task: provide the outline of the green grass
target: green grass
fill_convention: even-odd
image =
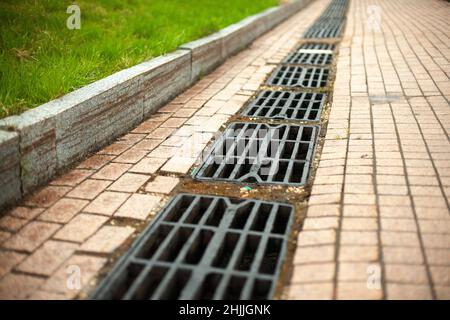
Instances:
[[[0,118],[32,108],[120,70],[176,49],[178,45],[204,36],[277,4],[278,0],[81,0],[74,2],[81,7],[81,30],[69,30],[66,26],[67,15],[66,8],[73,2],[62,0],[0,0]]]

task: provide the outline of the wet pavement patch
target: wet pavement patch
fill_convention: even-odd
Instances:
[[[267,81],[267,84],[273,86],[291,87],[310,88],[320,88],[326,86],[330,71],[328,68],[308,67],[303,67],[287,65],[282,65],[277,67]]]
[[[289,234],[294,217],[293,206],[283,203],[189,194],[179,194],[164,208],[136,241],[128,252],[118,263],[100,285],[92,298],[97,299],[268,299],[272,297],[275,285],[286,249]]]
[[[322,109],[326,100],[326,94],[320,93],[312,93],[264,90],[246,107],[242,113],[243,116],[252,117],[285,120],[318,121],[320,117]]]
[[[210,151],[206,156],[203,163],[195,173],[194,178],[200,180],[209,180],[247,183],[270,184],[283,184],[300,186],[305,184],[309,174],[310,164],[313,157],[315,144],[319,128],[318,126],[285,125],[272,125],[261,123],[231,123],[213,145]]]

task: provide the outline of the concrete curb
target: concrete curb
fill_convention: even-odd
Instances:
[[[176,51],[123,70],[17,116],[10,117],[0,120],[0,208],[10,205],[39,186],[47,182],[60,170],[106,145],[115,138],[127,132],[186,89],[203,75],[208,73],[218,66],[228,57],[242,50],[257,38],[304,7],[310,0],[297,0],[249,17],[214,34],[180,46]]]

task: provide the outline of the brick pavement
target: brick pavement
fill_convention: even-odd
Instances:
[[[443,1],[401,0],[389,1],[351,1],[346,31],[340,47],[332,107],[324,146],[309,202],[309,207],[303,229],[299,234],[289,295],[290,299],[416,299],[450,299],[450,220],[449,211],[450,189],[450,110],[448,101],[450,97],[449,29],[450,3]]]
[[[266,76],[297,44],[299,37],[324,9],[329,1],[321,0],[312,4],[281,25],[254,42],[251,47],[229,59],[221,66],[161,109],[149,119],[127,134],[36,192],[0,218],[0,299],[56,299],[83,298],[95,283],[95,279],[104,268],[112,263],[129,246],[130,242],[149,221],[174,191],[180,178],[186,175],[206,145],[231,115],[235,114],[258,88]],[[82,282],[74,281],[79,273]]]
[[[323,149],[313,185],[306,218],[298,238],[291,281],[286,297],[292,299],[343,299],[450,298],[450,221],[448,204],[450,192],[450,152],[448,135],[450,127],[449,86],[449,4],[440,0],[360,0],[351,0],[347,26],[339,52],[332,107]],[[223,65],[165,106],[156,114],[129,133],[42,188],[0,218],[0,298],[58,299],[84,298],[95,283],[95,278],[127,248],[132,240],[176,190],[179,180],[186,175],[212,136],[256,91],[266,76],[296,45],[300,36],[328,4],[329,0],[317,0],[283,24],[254,42],[250,48],[227,60]],[[71,282],[77,270],[81,271],[81,283]]]

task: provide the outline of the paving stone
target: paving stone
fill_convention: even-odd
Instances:
[[[130,164],[116,163],[110,163],[105,166],[92,176],[92,178],[97,179],[111,180],[115,180],[119,178],[122,174],[126,172],[131,166]]]
[[[63,186],[71,186],[73,187],[77,185],[89,177],[89,176],[95,171],[91,170],[74,169],[50,182],[50,185]]]
[[[295,265],[293,275],[291,282],[295,284],[298,283],[312,283],[332,281],[335,271],[335,263],[321,263],[319,264]]]
[[[39,216],[39,220],[54,222],[61,223],[66,223],[70,220],[86,206],[90,201],[84,200],[67,198],[63,198],[57,202],[51,207],[45,211]]]
[[[106,191],[102,193],[86,207],[84,208],[84,212],[100,214],[107,215],[112,215],[128,198],[131,194],[126,193]]]
[[[5,275],[13,268],[23,260],[26,256],[26,255],[21,253],[10,251],[0,251],[0,278],[1,278]]]
[[[81,246],[81,250],[84,251],[100,253],[111,253],[115,250],[127,240],[133,233],[135,229],[131,227],[109,226],[104,226],[99,230],[91,237]]]
[[[334,245],[324,245],[321,246],[302,247],[296,250],[294,258],[294,264],[315,263],[326,262],[330,262],[334,261],[335,248]]]
[[[3,247],[14,250],[31,252],[38,247],[53,234],[60,228],[60,225],[52,223],[33,221],[29,223],[5,242],[2,245]]]
[[[7,231],[16,232],[28,222],[27,220],[19,218],[9,215],[0,218],[0,229],[7,230]]]
[[[149,195],[141,194],[133,194],[119,209],[113,216],[142,220],[146,220],[150,213],[154,210],[159,206],[161,201],[161,197]]]
[[[8,212],[8,216],[9,215],[27,220],[31,220],[37,216],[45,210],[44,208],[31,208],[22,206],[18,206],[13,208]]]
[[[344,300],[350,300],[348,299],[357,300],[377,300],[382,299],[383,295],[381,289],[372,288],[368,288],[366,280],[363,282],[339,282],[337,290],[337,299]]]
[[[83,242],[90,236],[98,230],[108,219],[107,217],[89,214],[79,214],[71,220],[71,221],[58,231],[54,237],[56,239],[77,242]]]
[[[166,159],[156,158],[144,158],[130,169],[130,172],[149,174],[155,173],[166,161]]]
[[[23,272],[47,276],[51,276],[54,271],[68,258],[73,254],[78,247],[78,245],[72,243],[50,240],[46,242],[37,250],[23,261],[16,269]]]
[[[28,206],[49,207],[66,194],[71,188],[67,187],[53,186],[47,186],[36,192],[29,197],[25,200],[24,204]]]
[[[62,294],[67,298],[73,298],[83,289],[105,264],[107,260],[105,258],[83,255],[74,255],[61,266],[42,286],[40,290],[51,293]]]
[[[129,193],[136,192],[149,178],[149,176],[138,174],[131,173],[127,173],[123,175],[111,185],[108,189],[109,190],[114,191],[131,192]]]
[[[0,297],[5,300],[22,300],[27,298],[34,292],[35,292],[44,281],[42,278],[27,275],[19,274],[9,274],[0,280]]]
[[[114,159],[114,156],[108,155],[93,155],[78,166],[79,169],[92,169],[97,170],[99,169],[109,162]]]
[[[87,199],[91,200],[93,199],[111,184],[111,182],[110,181],[98,180],[88,179],[83,182],[66,195],[69,197],[73,197],[76,198]]]
[[[377,246],[371,245],[366,245],[362,246],[358,245],[340,245],[338,260],[344,262],[376,262],[379,258],[379,250]]]
[[[179,156],[175,156],[170,159],[167,162],[161,169],[162,171],[175,173],[179,173],[186,174],[196,161],[196,159],[194,158],[185,157]]]
[[[431,291],[429,286],[423,285],[398,284],[396,283],[387,283],[386,287],[387,295],[387,299],[394,300],[425,300],[432,299]]]
[[[168,194],[174,189],[179,182],[180,181],[178,178],[162,176],[156,176],[154,180],[149,183],[145,186],[145,190],[146,192],[150,192]]]
[[[289,299],[298,300],[331,300],[333,297],[333,287],[332,283],[326,283],[308,284],[291,284],[289,290]]]
[[[115,157],[114,162],[133,164],[135,164],[136,163],[143,158],[148,154],[147,150],[140,149],[133,147],[133,148],[125,152],[116,158]]]
[[[388,263],[384,265],[385,273],[385,277],[387,282],[403,283],[410,284],[428,284],[428,280],[425,267],[421,265],[414,265],[396,264],[392,264]]]
[[[1,243],[6,240],[10,238],[12,234],[12,233],[5,231],[1,231],[0,229],[0,243]]]

